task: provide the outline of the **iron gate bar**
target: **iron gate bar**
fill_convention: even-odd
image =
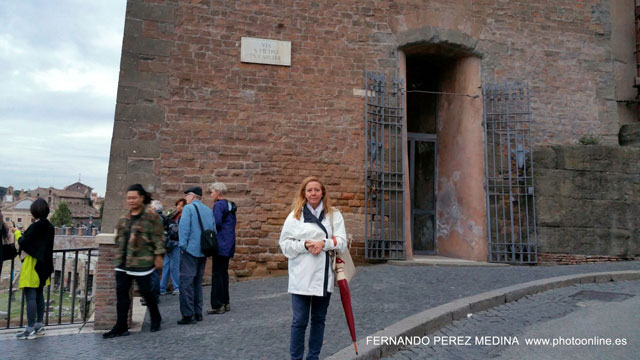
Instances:
[[[73,283],[70,284],[70,291],[72,291],[72,299],[71,314],[70,321],[72,325],[74,322],[74,312],[75,308],[76,292],[77,274],[78,256],[78,251],[75,252],[74,268],[74,272],[72,278],[69,280]]]
[[[87,319],[88,308],[87,306],[88,302],[89,284],[89,279],[91,263],[91,255],[92,249],[89,249],[88,252],[87,256],[87,260],[85,272],[85,291],[83,314],[83,322],[86,323]]]
[[[366,140],[365,163],[365,259],[403,259],[405,255],[402,221],[404,217],[404,211],[402,199],[404,175],[403,169],[404,149],[402,128],[404,120],[404,83],[396,77],[392,83],[390,95],[386,93],[386,79],[383,73],[366,72],[365,81],[365,136]]]
[[[58,321],[58,325],[61,324],[62,302],[63,302],[64,284],[65,267],[66,259],[66,251],[62,250],[62,261],[61,272],[59,290],[59,300]]]
[[[527,85],[520,83],[506,83],[502,85],[490,85],[483,88],[484,104],[483,123],[485,130],[485,168],[486,180],[487,224],[489,243],[489,261],[526,264],[537,264],[537,232],[535,220],[535,197],[533,183],[533,161],[530,102],[529,97],[530,91]]]

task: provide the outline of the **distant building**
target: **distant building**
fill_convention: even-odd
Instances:
[[[2,214],[4,218],[2,220],[9,224],[14,224],[18,227],[28,227],[31,223],[35,221],[30,212],[30,207],[35,199],[28,197],[9,203],[5,203],[5,205],[2,209]]]
[[[40,187],[30,191],[30,197],[34,199],[40,197],[46,200],[51,208],[51,215],[57,210],[61,202],[65,202],[71,211],[72,215],[72,221],[74,226],[89,226],[92,221],[99,218],[99,211],[93,205],[92,188],[79,182],[67,186],[63,189],[56,189],[52,187],[46,188]]]

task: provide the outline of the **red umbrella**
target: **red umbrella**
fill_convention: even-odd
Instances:
[[[351,297],[348,283],[343,272],[343,266],[344,262],[338,255],[336,261],[336,277],[341,296],[341,299],[346,319],[354,346],[356,354],[357,355],[358,353],[356,341],[355,326],[351,302]]]

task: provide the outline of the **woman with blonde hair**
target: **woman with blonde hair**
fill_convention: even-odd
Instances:
[[[293,321],[292,319],[290,351],[291,359],[302,359],[304,354],[304,344],[305,332],[311,312],[311,323],[307,359],[318,359],[322,345],[326,315],[334,285],[334,275],[331,265],[329,251],[334,250],[341,252],[347,249],[346,233],[343,217],[339,211],[331,206],[331,200],[324,184],[315,176],[304,179],[294,197],[291,211],[284,223],[279,242],[282,252],[288,259],[289,280],[288,285],[288,292],[292,294]]]

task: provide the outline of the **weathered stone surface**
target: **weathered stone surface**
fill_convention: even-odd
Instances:
[[[173,22],[174,18],[174,13],[175,11],[173,6],[168,6],[161,4],[145,3],[143,2],[133,1],[128,4],[126,14],[127,18],[132,18],[146,20],[152,20],[160,22]]]
[[[152,174],[154,161],[153,159],[141,159],[129,158],[128,165],[127,174],[139,173],[148,174]]]
[[[558,168],[570,170],[597,171],[616,173],[623,173],[638,174],[640,171],[640,149],[628,147],[604,146],[594,145],[592,146],[565,146],[556,149],[556,153],[558,157]]]
[[[538,251],[543,252],[594,255],[610,255],[615,256],[640,254],[640,244],[638,241],[637,234],[632,230],[585,227],[558,227],[538,226]]]
[[[640,147],[640,123],[636,123],[634,124],[630,124],[624,125],[620,128],[619,137],[619,144],[622,146],[629,146]],[[640,159],[637,160],[640,161]]]
[[[553,147],[547,146],[539,146],[534,148],[534,153],[533,157],[534,161],[534,170],[547,169],[555,169],[557,160],[555,151]]]
[[[536,198],[536,207],[538,224],[542,226],[589,227],[593,227],[627,229],[632,229],[640,227],[640,217],[637,216],[640,210],[640,202],[635,202],[603,200],[593,200],[563,197],[543,197],[541,196]]]
[[[121,159],[127,159],[131,157],[158,158],[160,155],[160,145],[157,141],[147,140],[135,140],[113,139],[112,144],[111,156]]]
[[[534,172],[535,178],[536,195],[544,197],[557,197],[580,198],[588,200],[612,200],[640,202],[640,174],[626,174],[589,171],[554,170],[537,167]]]
[[[161,123],[164,119],[164,108],[155,104],[139,104],[130,105],[126,104],[117,104],[116,109],[115,118],[121,121],[140,122]],[[132,126],[136,126],[133,123]]]

